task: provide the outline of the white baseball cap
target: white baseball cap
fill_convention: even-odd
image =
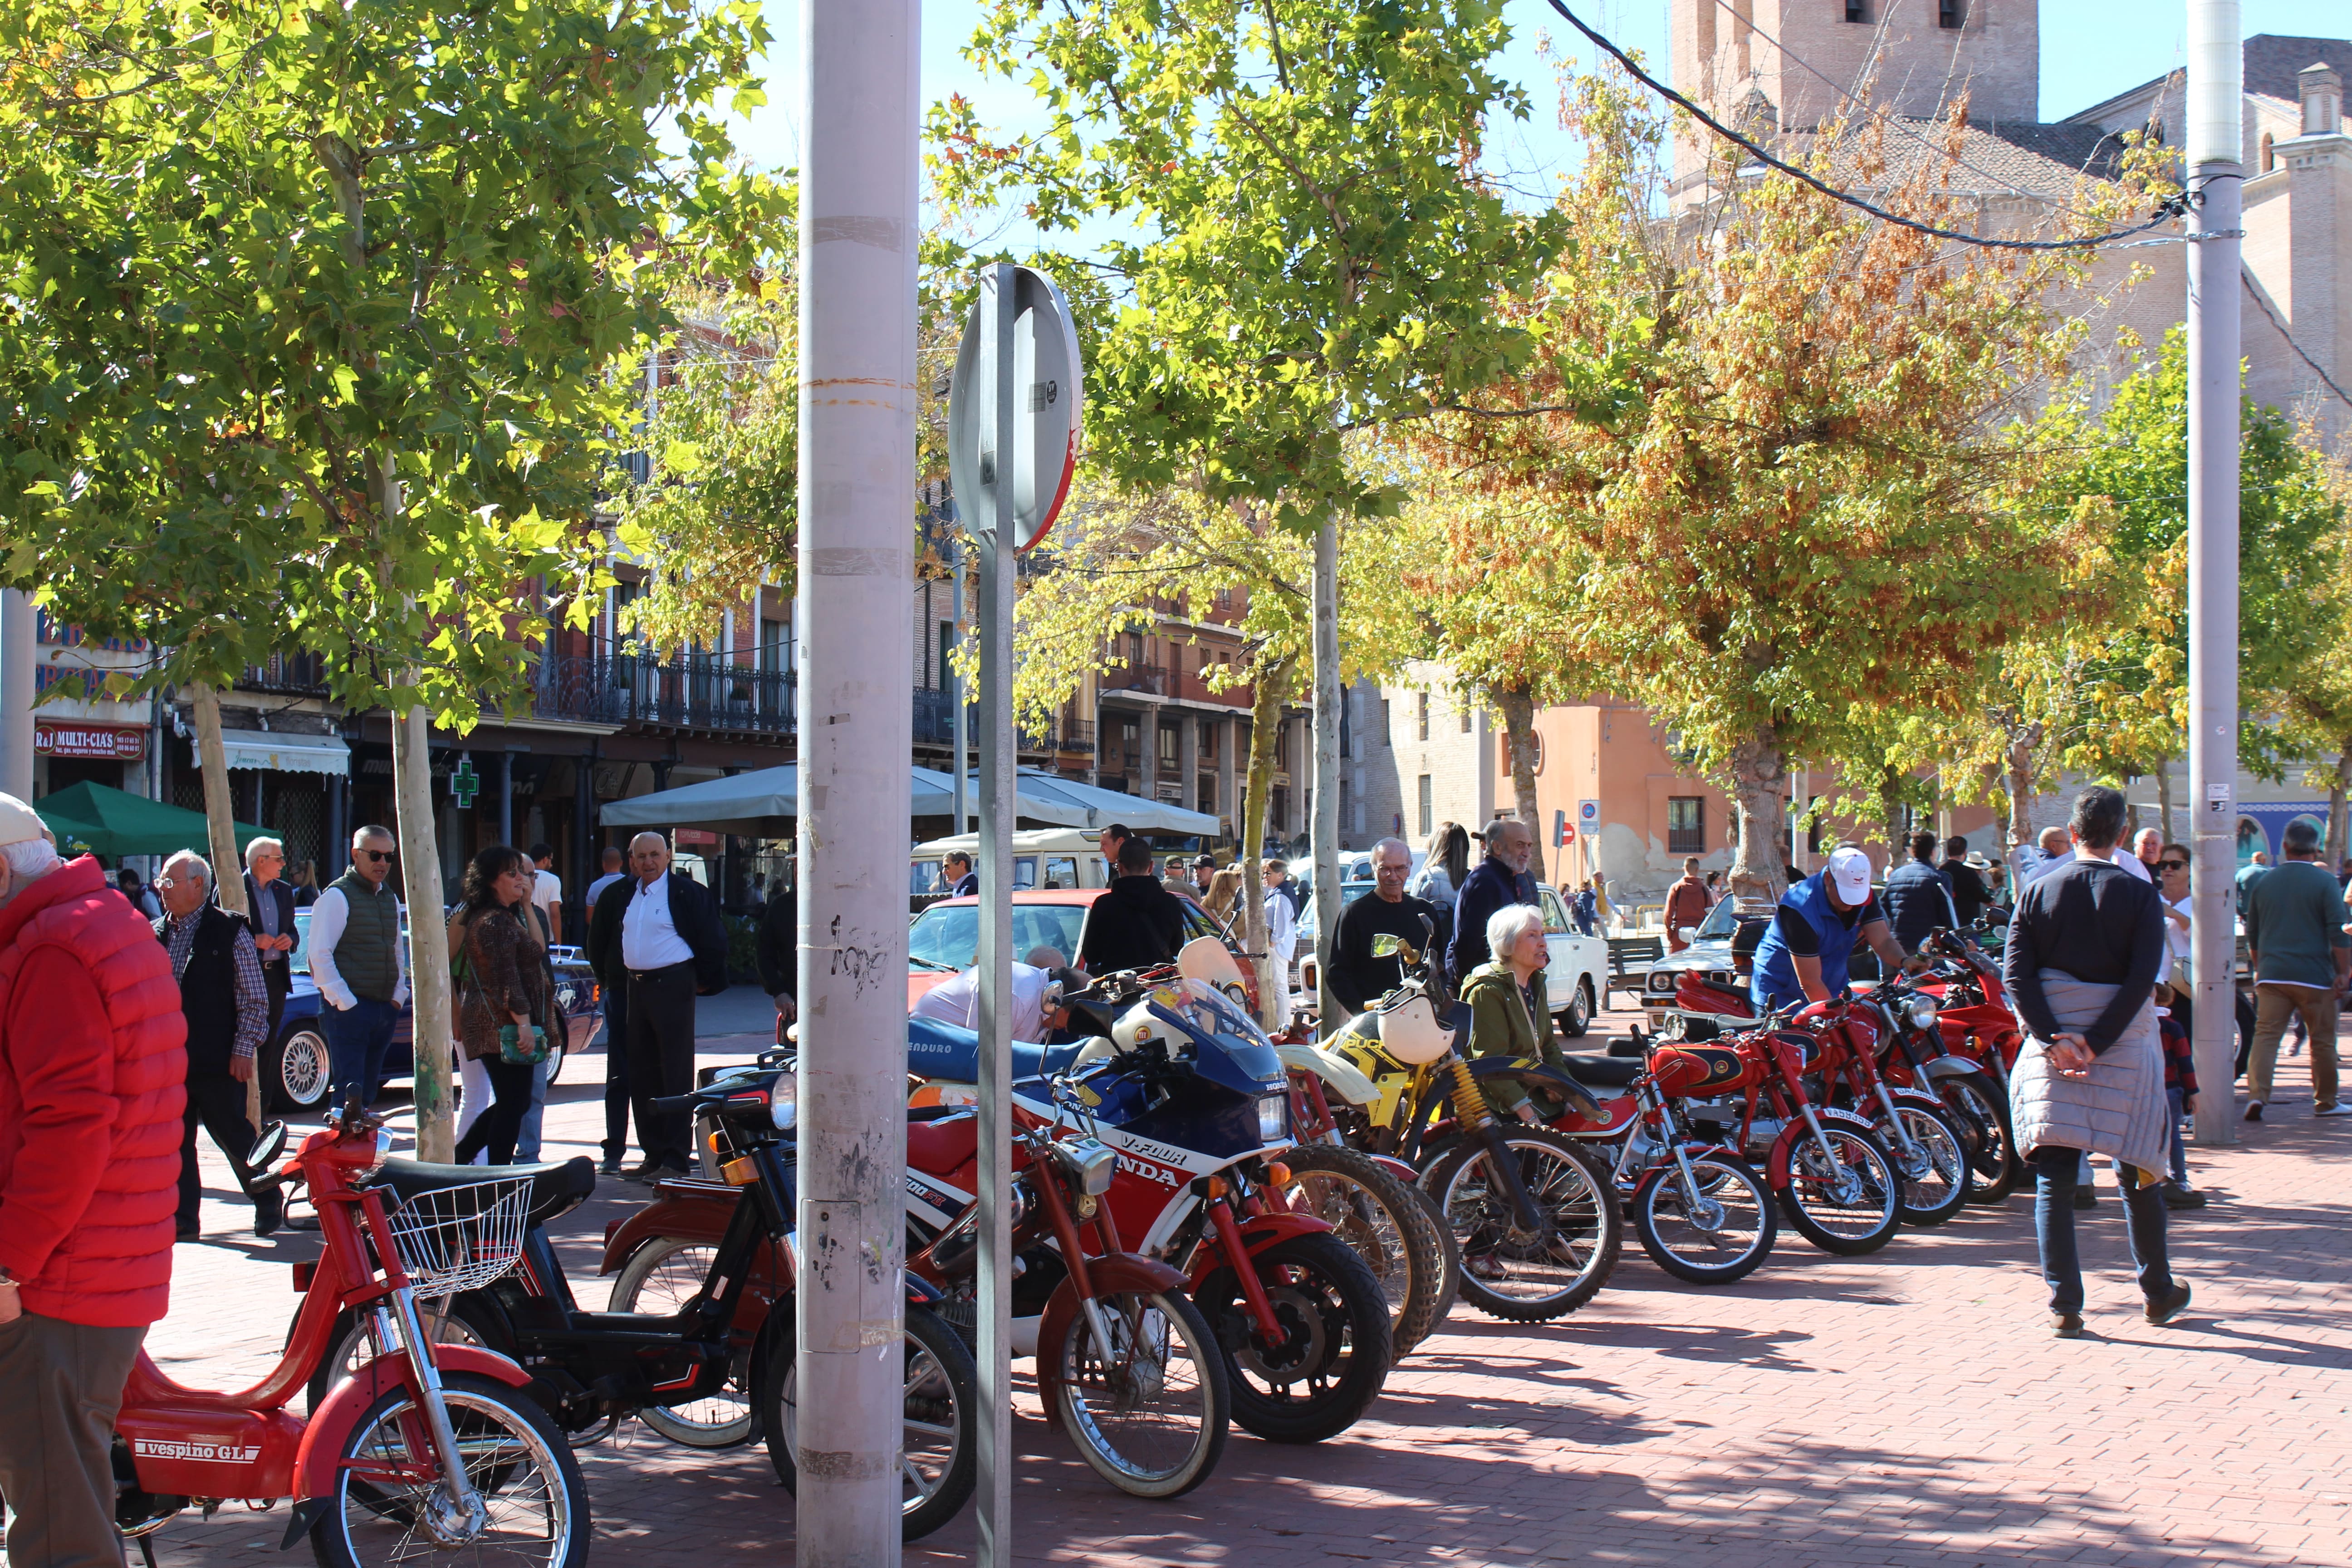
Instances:
[[[37,812],[26,801],[0,792],[0,847],[47,837],[50,832]]]
[[[1871,866],[1867,855],[1859,848],[1848,847],[1836,849],[1828,858],[1826,868],[1828,878],[1840,900],[1848,906],[1857,906],[1866,901],[1870,896]]]

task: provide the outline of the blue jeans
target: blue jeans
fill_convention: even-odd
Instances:
[[[540,1161],[544,1111],[549,1085],[548,1080],[549,1062],[542,1061],[533,1066],[530,1101],[521,1119],[514,1148],[514,1163],[531,1163]]]
[[[2050,1310],[2053,1313],[2081,1313],[2085,1296],[2076,1243],[2073,1199],[2083,1152],[2068,1147],[2044,1144],[2032,1156],[2040,1178],[2036,1195],[2035,1222],[2043,1277],[2051,1290]],[[2118,1162],[2116,1169],[2126,1205],[2129,1247],[2142,1292],[2151,1302],[2166,1296],[2174,1288],[2167,1254],[2167,1217],[2159,1184],[2134,1185],[2133,1168]]]
[[[330,1109],[339,1112],[351,1095],[356,1093],[363,1109],[373,1102],[383,1083],[384,1062],[400,1011],[393,1003],[355,997],[353,1007],[344,1011],[323,1003],[320,1022],[329,1047],[331,1079]]]

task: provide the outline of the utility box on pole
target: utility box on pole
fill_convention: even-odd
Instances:
[[[2201,1092],[2194,1121],[2199,1142],[2234,1142],[2235,950],[2238,602],[2242,165],[2242,48],[2239,0],[2189,0],[2185,173],[2191,199],[2188,265],[2189,724],[2188,750],[2191,784],[2193,1043]]]
[[[803,1568],[895,1568],[901,1560],[901,1515],[907,909],[899,868],[909,826],[913,716],[908,658],[913,627],[919,8],[918,0],[832,0],[802,6],[803,153],[800,205],[799,576],[794,620],[800,667],[799,980],[795,1562]]]

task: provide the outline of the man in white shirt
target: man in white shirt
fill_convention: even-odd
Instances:
[[[390,829],[366,825],[352,834],[352,868],[324,890],[312,907],[307,950],[310,973],[322,999],[320,1026],[330,1049],[331,1104],[339,1110],[352,1093],[366,1107],[381,1087],[383,1061],[410,987],[402,963],[399,899],[386,887],[397,849]]]
[[[1012,1038],[1042,1045],[1067,1016],[1059,1005],[1060,982],[1055,973],[1066,966],[1064,955],[1047,945],[1032,950],[1024,961],[1011,965],[1013,998]],[[956,973],[924,994],[911,1010],[911,1015],[970,1029],[978,1028],[978,966]]]
[[[535,869],[531,902],[541,910],[546,920],[551,943],[561,942],[562,887],[560,877],[551,869],[554,855],[552,846],[541,843],[531,846],[530,852]]]
[[[592,913],[587,956],[611,992],[623,992],[623,1046],[627,1080],[646,1162],[628,1177],[646,1184],[690,1170],[690,1123],[684,1114],[654,1110],[653,1100],[688,1093],[694,1074],[696,995],[725,988],[727,937],[714,900],[694,879],[670,870],[670,847],[659,833],[643,832],[630,845],[631,878],[608,888]]]
[[[1270,857],[1262,863],[1264,906],[1268,935],[1268,949],[1274,990],[1269,1015],[1277,1029],[1289,1027],[1292,1011],[1289,973],[1296,932],[1295,913],[1283,886],[1287,875],[1286,862]]]

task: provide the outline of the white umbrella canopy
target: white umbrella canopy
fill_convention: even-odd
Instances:
[[[1118,822],[1135,831],[1213,837],[1221,831],[1219,817],[1034,769],[1020,769],[1017,781],[1020,816],[1053,825],[1098,829]]]
[[[639,795],[603,806],[600,821],[607,826],[691,826],[745,836],[780,837],[798,815],[797,765],[786,764]],[[948,775],[929,769],[913,768],[911,816],[944,816],[950,810],[951,781]]]

